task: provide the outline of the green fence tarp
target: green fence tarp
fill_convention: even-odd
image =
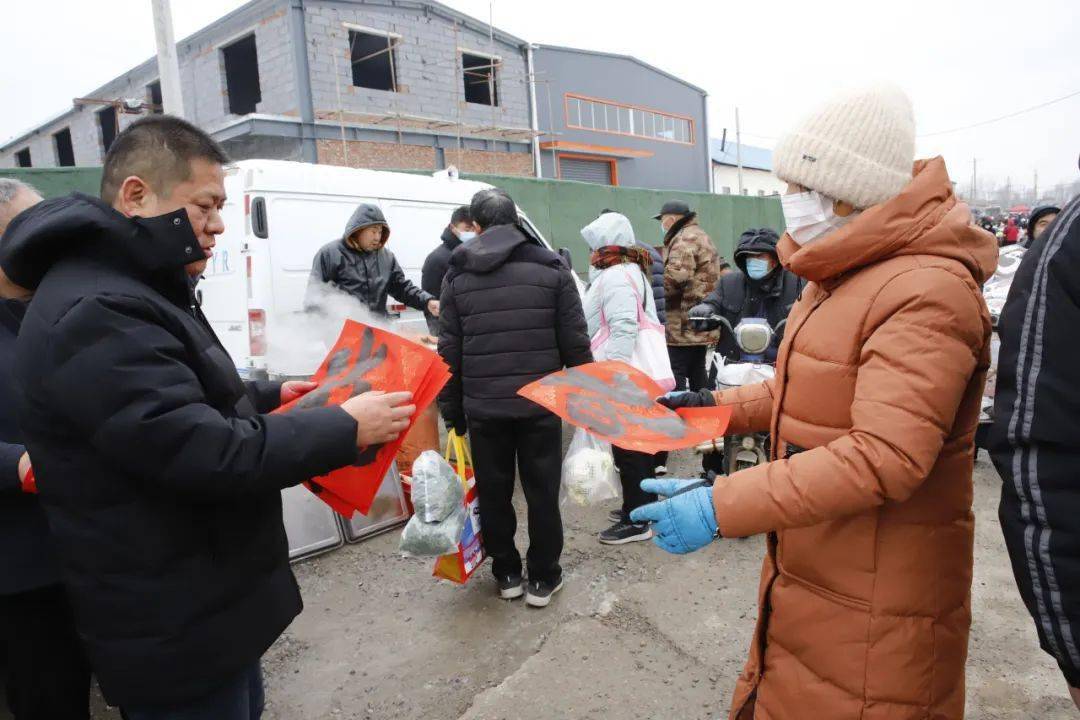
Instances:
[[[0,169],[0,178],[13,178],[34,186],[44,198],[49,198],[65,195],[75,191],[81,192],[95,196],[99,195],[102,167],[68,167],[66,168],[22,168],[14,169],[8,168]]]
[[[596,218],[603,209],[611,209],[626,215],[633,226],[637,238],[649,245],[660,246],[664,239],[659,223],[653,218],[667,200],[682,200],[698,213],[700,223],[721,253],[730,261],[734,247],[743,231],[753,227],[771,227],[779,232],[784,227],[781,206],[778,197],[755,197],[617,187],[568,181],[502,176],[468,174],[463,177],[501,187],[507,191],[554,247],[570,249],[575,267],[581,273],[588,267],[588,250],[580,234],[582,228]]]
[[[468,174],[463,177],[501,187],[507,191],[554,247],[570,249],[577,272],[585,272],[588,266],[588,250],[580,235],[580,229],[596,218],[602,209],[611,209],[626,215],[630,220],[639,239],[649,245],[660,246],[663,238],[659,223],[653,219],[665,201],[677,199],[684,201],[698,213],[700,223],[721,253],[729,260],[740,233],[751,227],[771,227],[779,232],[784,227],[779,198],[710,194],[608,186],[560,180],[478,174]],[[100,184],[101,167],[1,169],[0,177],[13,177],[32,184],[47,198],[75,191],[96,195]]]

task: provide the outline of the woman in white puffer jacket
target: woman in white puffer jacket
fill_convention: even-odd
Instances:
[[[645,318],[658,325],[656,306],[650,282],[651,260],[647,250],[636,244],[633,229],[628,219],[619,213],[606,212],[580,231],[591,251],[590,284],[583,303],[590,338],[594,340],[593,350],[597,360],[617,360],[633,364],[632,357],[640,328],[638,307],[643,306]],[[654,455],[613,448],[614,459],[619,470],[623,493],[623,508],[610,514],[614,524],[599,534],[600,543],[615,545],[651,539],[652,533],[648,523],[634,524],[629,519],[629,513],[638,507],[655,501],[657,497],[640,489],[641,481],[653,476],[656,464]],[[605,330],[610,333],[599,347],[596,342]]]

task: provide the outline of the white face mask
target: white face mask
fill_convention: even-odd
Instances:
[[[837,216],[834,211],[834,200],[816,191],[808,191],[803,193],[791,194],[781,196],[782,209],[788,233],[798,245],[803,246],[820,238],[845,225],[859,213],[853,213],[845,217]]]
[[[459,238],[462,243],[466,243],[475,238],[477,234],[471,231],[467,231],[459,233]]]

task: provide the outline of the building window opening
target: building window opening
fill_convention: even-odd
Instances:
[[[162,114],[164,111],[161,86],[160,81],[155,81],[146,86],[147,94],[147,101],[150,106],[150,112],[153,114]]]
[[[261,92],[258,68],[258,61],[255,35],[251,34],[221,50],[223,54],[229,113],[242,115],[256,112],[257,105],[261,100]]]
[[[116,108],[110,105],[97,112],[98,121],[100,129],[103,152],[108,152],[118,133],[118,118]]]
[[[467,103],[495,106],[499,106],[497,69],[499,64],[498,59],[466,53],[462,53],[462,63],[464,80],[465,98]]]
[[[394,50],[397,41],[392,35],[381,35],[349,30],[349,38],[352,74],[352,84],[357,87],[386,91],[396,91],[395,65]]]
[[[17,167],[22,168],[27,168],[32,167],[30,148],[25,148],[15,153],[15,156]]]
[[[73,146],[70,129],[65,128],[53,135],[55,145],[58,165],[62,167],[71,167],[75,165]]]

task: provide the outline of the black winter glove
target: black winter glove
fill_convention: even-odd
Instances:
[[[720,322],[711,318],[717,312],[715,308],[708,303],[702,303],[691,308],[688,314],[688,322],[692,330],[701,332],[714,330],[720,327]]]
[[[716,405],[715,399],[711,391],[703,389],[698,391],[672,391],[656,399],[658,403],[670,409],[675,410],[680,408],[711,407]]]

